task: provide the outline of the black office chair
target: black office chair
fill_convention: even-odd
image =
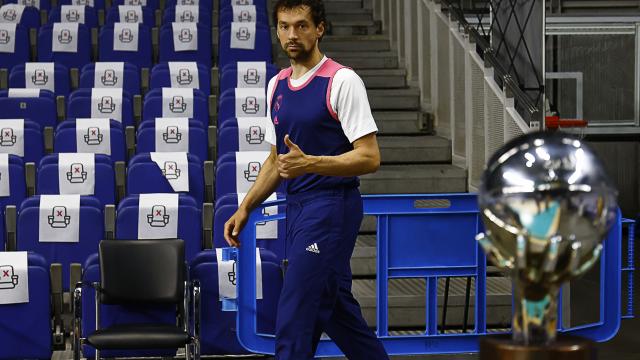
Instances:
[[[96,349],[96,359],[100,359],[100,350],[111,349],[129,349],[172,348],[185,347],[185,359],[200,359],[199,324],[199,308],[200,294],[199,283],[195,280],[192,285],[188,280],[184,254],[184,241],[177,239],[161,239],[159,240],[101,240],[99,247],[101,282],[92,284],[95,291],[96,330],[85,338],[81,338],[81,309],[82,283],[78,284],[74,292],[74,359],[79,360],[82,344],[89,344]],[[177,308],[177,325],[167,324],[119,324],[106,328],[100,328],[100,304],[118,305],[165,304],[175,304]],[[189,318],[191,311],[194,317],[192,322]]]

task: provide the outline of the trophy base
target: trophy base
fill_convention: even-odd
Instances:
[[[554,342],[546,346],[526,346],[513,343],[510,335],[504,336],[491,336],[480,340],[480,360],[561,360],[596,360],[597,350],[594,342],[583,338],[572,336],[559,334]]]

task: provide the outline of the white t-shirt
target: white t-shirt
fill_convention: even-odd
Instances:
[[[330,102],[332,109],[336,114],[343,130],[348,140],[352,143],[356,140],[368,134],[379,131],[372,115],[364,83],[352,69],[344,68],[337,71],[334,76],[331,88]],[[271,105],[271,95],[273,92],[277,77],[276,75],[269,81],[267,89],[267,115],[269,126],[265,138],[266,141],[274,145],[276,144],[276,136],[270,113]],[[325,55],[319,63],[298,79],[290,79],[291,84],[294,88],[301,86],[314,75],[317,71],[328,59]]]

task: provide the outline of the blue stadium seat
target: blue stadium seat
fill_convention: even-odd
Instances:
[[[207,67],[211,67],[212,61],[212,51],[211,28],[201,24],[196,24],[197,36],[197,50],[177,51],[174,45],[173,28],[173,24],[180,28],[187,25],[194,25],[191,23],[167,23],[160,28],[159,53],[159,62],[178,61],[195,61]],[[185,35],[189,39],[194,36],[190,29],[185,28]]]
[[[68,22],[79,22],[84,24],[89,28],[97,28],[99,24],[98,23],[98,18],[96,9],[89,6],[77,5],[75,6],[84,7],[84,19],[81,19],[81,15],[77,9],[71,8],[54,7],[49,14],[49,23],[60,22],[64,19]]]
[[[215,197],[218,199],[227,194],[233,194],[247,192],[255,181],[264,161],[268,157],[268,152],[250,151],[246,152],[228,153],[218,157],[217,161],[216,172]],[[246,164],[236,165],[237,154],[241,154],[241,156],[246,157]],[[236,185],[236,173],[244,178],[243,183]],[[277,191],[281,193],[282,183]]]
[[[150,28],[147,25],[139,24],[138,32],[138,39],[135,39],[138,43],[137,51],[123,51],[114,49],[114,24],[109,24],[102,27],[99,34],[99,58],[101,62],[121,61],[130,63],[135,65],[139,68],[151,68],[152,64],[152,40]],[[133,38],[130,32],[128,33],[121,33],[116,36],[121,37],[128,35]],[[121,31],[125,32],[129,29],[124,29]]]
[[[140,18],[138,13],[132,12],[130,11],[133,9],[123,8],[123,18],[121,18],[120,10],[119,6],[112,6],[107,13],[106,20],[106,24],[111,24],[119,22],[132,23],[142,23],[149,27],[155,26],[155,16],[153,10],[149,8],[142,7],[142,18]]]
[[[201,292],[201,351],[203,355],[230,355],[251,354],[242,347],[238,341],[236,331],[236,312],[221,311],[221,303],[219,299],[218,274],[218,264],[215,257],[215,252],[209,252],[214,256],[207,256],[209,261],[204,262],[202,258],[197,262],[192,262],[190,270],[191,279],[200,280]],[[263,299],[257,300],[257,332],[264,334],[275,334],[275,322],[277,306],[282,286],[282,272],[280,267],[277,263],[267,260],[272,257],[267,250],[261,249],[260,254],[262,262],[262,285]]]
[[[137,95],[141,94],[140,74],[138,68],[133,64],[124,62],[123,65],[123,75],[120,79],[112,72],[108,69],[99,74],[99,78],[96,79],[95,72],[96,66],[100,63],[92,63],[85,65],[82,69],[80,76],[80,88],[92,88],[96,87],[117,88],[122,88],[127,92],[133,95]]]
[[[0,143],[4,143],[6,147],[3,147],[3,152],[20,156],[21,150],[23,154],[21,157],[24,162],[31,162],[38,163],[44,154],[44,142],[42,130],[40,125],[34,122],[27,120],[23,120],[24,138],[24,149],[13,148],[9,150],[8,147],[16,144],[16,130],[8,126],[8,121],[0,119]],[[13,142],[14,144],[9,145],[7,144]]]
[[[260,11],[265,12],[267,7],[267,1],[265,0],[221,0],[220,3],[220,9],[221,11],[225,9],[234,5],[255,5],[257,9],[257,11]]]
[[[34,251],[44,256],[48,263],[62,263],[63,289],[69,290],[69,264],[78,263],[82,264],[89,255],[97,251],[99,241],[104,238],[104,218],[102,205],[96,198],[88,196],[80,196],[79,242],[46,242],[47,239],[39,239],[40,211],[40,194],[25,200],[21,205],[18,213],[17,228],[17,248],[21,251]]]
[[[24,160],[16,155],[8,154],[9,168],[9,180],[10,192],[9,196],[0,196],[0,211],[4,212],[5,206],[10,205],[19,206],[27,195],[25,176]],[[4,221],[0,221],[0,223],[4,223]]]
[[[160,5],[158,0],[115,0],[112,2],[112,6],[117,5],[128,5],[132,6],[139,5],[144,7],[142,8],[147,8],[151,10],[155,10],[160,8]]]
[[[58,125],[55,132],[54,143],[54,149],[56,153],[67,152],[77,152],[77,142],[80,141],[77,136],[77,128],[76,124],[77,120],[73,119],[64,121]],[[110,154],[105,155],[109,155],[112,161],[126,161],[126,152],[125,137],[123,127],[121,123],[115,120],[110,120]],[[80,130],[84,133],[88,133],[92,130],[88,127],[87,130]]]
[[[4,21],[12,23],[16,23],[28,29],[39,28],[41,24],[40,13],[37,8],[31,7],[25,7],[24,5],[12,4],[4,4],[0,9],[0,16]]]
[[[239,12],[238,17],[234,18],[233,7],[231,6],[226,6],[220,10],[219,22],[219,26],[222,27],[234,21],[239,22],[255,22],[269,26],[269,19],[267,13],[264,9],[260,9],[260,7],[256,6],[256,16],[255,18],[245,11],[244,10]]]
[[[84,5],[92,7],[97,11],[102,10],[106,8],[104,0],[58,0],[58,5]]]
[[[215,10],[213,7],[213,0],[166,0],[165,5],[165,9],[170,8],[175,8],[176,5],[195,5],[200,7],[201,9],[210,11]]]
[[[0,110],[1,108],[0,118],[10,119],[17,118],[29,119],[33,122],[38,124],[43,127],[51,126],[55,126],[57,122],[57,113],[56,102],[54,94],[47,90],[39,90],[39,97],[27,97],[20,93],[21,89],[16,89],[15,94],[11,88],[10,90],[0,90]]]
[[[267,25],[261,24],[256,24],[256,30],[255,49],[251,50],[247,49],[243,49],[231,48],[231,26],[229,24],[220,28],[219,49],[219,58],[218,60],[219,68],[223,69],[227,65],[240,61],[265,61],[270,63],[272,60],[272,46],[270,29]]]
[[[237,126],[227,125],[236,119],[231,119],[225,122],[225,125],[218,130],[218,139],[225,139],[217,142],[218,147],[217,154],[218,158],[229,153],[234,153],[238,151],[271,151],[271,144],[265,141],[266,131],[264,122],[256,122],[248,128],[242,128],[240,131]],[[249,119],[264,120],[264,118],[251,118]]]
[[[99,107],[97,113],[101,113],[105,115],[101,117],[108,117],[121,121],[124,127],[134,125],[133,104],[132,95],[125,91],[122,91],[122,99],[121,118],[117,119],[116,114],[118,111],[116,104],[112,103],[113,99],[109,96],[104,97],[100,103],[95,105]],[[67,118],[88,118],[92,117],[92,89],[79,89],[72,92],[69,98],[67,112]]]
[[[129,162],[127,178],[127,193],[132,195],[150,193],[173,193],[175,192],[163,174],[162,170],[151,158],[150,153],[142,153],[134,156]],[[205,191],[203,165],[199,158],[191,154],[187,154],[189,177],[189,189],[188,194],[192,196],[200,207],[204,200]]]
[[[95,183],[94,194],[90,194],[95,197],[104,205],[116,203],[115,175],[112,161],[109,156],[102,154],[94,154],[95,168]],[[59,181],[58,153],[54,153],[43,157],[39,164],[37,174],[37,184],[36,188],[38,194],[60,194]]]
[[[203,126],[201,122],[194,120],[190,120],[189,123],[187,148],[189,153],[197,157],[202,162],[208,160],[208,130]],[[145,153],[157,151],[156,146],[156,124],[154,120],[146,120],[141,123],[138,129],[137,134],[136,149],[137,153]],[[166,138],[170,140],[182,136],[176,133],[172,136],[170,132],[177,129],[165,129]]]
[[[32,7],[39,10],[49,11],[52,8],[51,3],[49,0],[41,0],[37,1],[31,0],[5,0],[4,3],[7,4],[12,4],[10,3],[23,5],[27,7]]]
[[[202,248],[202,217],[200,207],[196,205],[193,198],[186,194],[180,194],[178,202],[178,218],[177,237],[181,239],[185,242],[185,258],[190,262]],[[119,205],[117,209],[116,228],[116,239],[134,239],[138,238],[138,229],[139,195],[128,195]]]
[[[238,79],[238,69],[236,63],[232,63],[227,65],[222,69],[220,77],[220,93],[227,91],[225,90],[234,89],[243,85],[252,84],[257,80],[255,73],[249,74],[244,74],[243,78],[246,79],[245,84],[239,84]],[[264,79],[265,89],[270,79],[278,74],[279,69],[276,65],[269,63],[265,63],[266,73],[266,78]]]
[[[169,63],[161,63],[154,66],[151,72],[150,79],[150,88],[152,89],[166,87],[185,87],[196,88],[202,91],[206,95],[210,95],[211,83],[211,77],[210,68],[207,67],[201,64],[197,64],[198,74],[197,78],[198,80],[199,86],[193,86],[194,75],[189,72],[187,68],[179,69],[177,74],[171,74]]]
[[[257,95],[248,95],[243,101],[244,104],[242,110],[245,112],[236,113],[236,89],[230,89],[221,93],[218,103],[218,125],[221,126],[221,122],[231,118],[244,117],[259,116],[266,117],[266,110],[267,98],[266,89],[262,92],[260,92],[260,95],[264,94],[264,99],[259,99]],[[263,90],[261,89],[250,89],[246,91]]]
[[[72,23],[57,23],[44,25],[40,29],[38,35],[38,61],[48,62],[52,61],[65,64],[69,68],[80,68],[91,61],[91,41],[89,28],[82,24]],[[66,52],[54,51],[52,45],[52,39],[56,39],[58,43],[64,43],[72,41],[71,35],[66,31],[68,27],[73,27],[75,24],[78,28],[78,39],[73,41],[77,41],[77,48],[75,52]],[[53,34],[53,29],[56,24],[63,24],[59,33]]]
[[[68,96],[70,92],[70,79],[68,67],[58,63],[54,63],[54,73],[52,74],[46,72],[46,70],[38,65],[49,65],[46,63],[29,63],[34,69],[27,74],[26,73],[26,64],[18,65],[14,67],[9,76],[9,88],[26,88],[28,83],[30,88],[37,88],[46,89],[47,86],[50,86],[49,81],[53,80],[54,86],[54,90],[53,91],[56,96]]]
[[[190,6],[187,8],[181,8],[179,13],[176,15],[177,8],[173,6],[171,7],[165,7],[163,15],[162,23],[164,24],[174,22],[196,22],[208,27],[212,27],[212,21],[210,13],[210,10],[197,6]]]
[[[163,102],[163,88],[157,89],[150,90],[145,96],[143,104],[143,117],[145,120],[158,118],[159,117],[185,117],[190,110],[188,108],[183,111],[174,111],[170,109],[164,109],[165,113],[164,115],[162,106]],[[201,91],[197,89],[193,89],[193,114],[192,119],[199,121],[206,126],[209,124],[208,97]]]
[[[0,39],[5,39],[1,42],[9,41],[13,35],[14,42],[13,40],[14,46],[12,50],[7,48],[0,48],[0,68],[8,69],[6,71],[11,71],[14,67],[29,61],[30,57],[29,30],[24,26],[15,24],[3,23],[0,26]],[[1,15],[1,9],[0,11],[0,17]]]
[[[0,329],[4,329],[0,338],[0,359],[50,359],[52,355],[51,308],[49,269],[45,259],[40,255],[30,252],[27,259],[28,263],[29,299],[28,303],[0,305]]]

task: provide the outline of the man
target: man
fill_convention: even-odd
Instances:
[[[360,307],[351,294],[351,279],[350,260],[362,218],[362,202],[358,188],[358,176],[376,171],[381,163],[376,136],[377,129],[371,113],[364,84],[355,72],[325,57],[317,46],[323,36],[326,23],[324,5],[321,0],[277,0],[273,15],[280,44],[290,59],[291,67],[282,71],[268,83],[268,115],[274,124],[266,138],[273,145],[256,181],[236,213],[225,223],[224,236],[230,245],[239,247],[238,234],[245,225],[250,212],[267,198],[284,181],[287,194],[286,227],[286,249],[288,261],[276,320],[276,358],[283,360],[301,360],[313,358],[322,332],[326,332],[337,344],[349,359],[389,359],[384,348],[362,318]]]

